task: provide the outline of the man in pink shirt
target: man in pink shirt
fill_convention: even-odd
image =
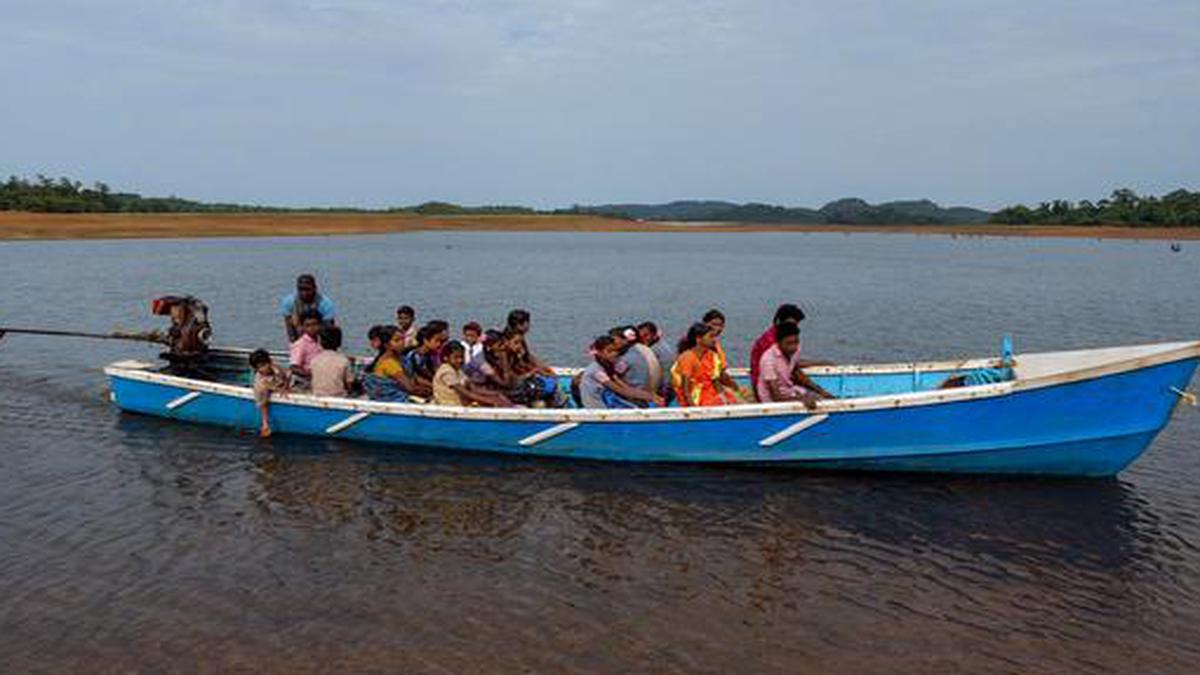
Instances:
[[[809,408],[814,407],[818,398],[834,398],[831,394],[818,385],[805,375],[802,370],[803,363],[799,358],[799,329],[795,322],[784,322],[775,327],[777,342],[769,347],[760,357],[756,393],[760,401],[765,403],[772,402],[801,401]]]
[[[757,396],[759,391],[760,363],[763,356],[777,341],[777,333],[778,327],[784,324],[790,324],[796,327],[805,317],[804,313],[796,304],[786,303],[778,307],[773,320],[773,324],[764,331],[752,346],[750,357],[750,372],[751,388]],[[799,344],[797,344],[796,355],[800,367],[819,365],[832,365],[827,362],[803,360],[799,360]],[[759,397],[760,402],[765,400]]]
[[[320,313],[315,311],[307,311],[300,316],[302,332],[299,338],[289,346],[289,360],[292,372],[299,380],[308,381],[311,377],[311,363],[313,358],[323,350],[316,339],[323,325]]]
[[[788,303],[779,306],[775,314],[772,325],[765,330],[753,344],[750,356],[750,375],[752,388],[757,392],[760,373],[759,365],[763,354],[777,342],[776,330],[780,324],[788,322],[798,325],[805,317],[804,313],[797,305]]]

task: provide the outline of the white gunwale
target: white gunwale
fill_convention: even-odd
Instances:
[[[694,421],[780,416],[830,414],[944,404],[993,397],[1059,385],[1200,357],[1200,340],[1112,348],[1024,354],[1016,356],[1015,380],[970,387],[820,401],[812,411],[800,403],[753,403],[718,407],[603,410],[579,409],[474,408],[325,397],[296,393],[275,395],[274,402],[328,410],[447,419],[566,423]],[[151,371],[144,362],[117,362],[103,369],[108,376],[188,390],[253,400],[252,388],[190,379]],[[841,366],[805,369],[814,374],[907,372],[917,368],[925,372],[996,366],[997,359],[970,359],[962,360],[896,364]]]

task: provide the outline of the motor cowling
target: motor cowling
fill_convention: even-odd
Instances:
[[[208,351],[212,333],[212,327],[209,321],[207,305],[198,298],[188,295],[167,295],[151,300],[151,312],[157,316],[169,316],[172,323],[165,336],[169,351],[164,356],[173,363],[192,361],[203,357]]]

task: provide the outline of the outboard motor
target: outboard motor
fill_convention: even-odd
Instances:
[[[212,328],[209,322],[207,305],[199,299],[189,295],[180,296],[168,295],[153,300],[151,306],[152,313],[159,316],[170,316],[171,325],[167,332],[165,341],[168,347],[160,356],[170,363],[168,370],[174,374],[194,376],[203,373],[203,366],[207,359],[212,332]]]

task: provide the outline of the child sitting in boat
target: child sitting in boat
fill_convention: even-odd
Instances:
[[[461,343],[465,350],[465,359],[468,362],[482,351],[482,329],[479,323],[473,321],[465,324],[462,328],[462,338]]]
[[[342,330],[336,326],[326,325],[319,331],[318,340],[322,349],[310,362],[312,393],[317,396],[348,397],[354,385],[354,377],[350,359],[339,351],[342,343]]]
[[[435,326],[426,325],[419,329],[416,334],[417,346],[405,353],[402,359],[402,364],[409,381],[409,393],[426,398],[430,397],[433,393],[432,382],[437,366],[435,359],[442,346],[442,336]]]
[[[655,406],[664,406],[664,400],[658,395],[629,385],[615,371],[617,360],[620,356],[621,345],[612,335],[603,335],[596,338],[591,346],[594,361],[580,375],[578,385],[581,405],[586,408],[608,408],[613,409]]]
[[[412,306],[402,305],[397,308],[396,313],[395,325],[401,331],[407,348],[411,348],[416,346],[416,333],[418,329],[415,323],[415,311]]]
[[[442,362],[444,358],[444,350],[446,345],[452,341],[451,335],[450,324],[444,320],[436,319],[428,322],[426,326],[437,336],[439,345],[437,349],[433,352],[431,360],[432,368],[431,373],[435,372]]]
[[[402,360],[406,347],[406,340],[403,333],[395,326],[385,326],[381,332],[380,339],[385,347],[375,360],[370,369],[364,376],[363,385],[368,397],[372,400],[391,402],[404,402],[409,400],[412,384],[402,365]]]
[[[489,329],[481,339],[482,349],[478,354],[465,364],[464,371],[474,385],[478,388],[497,393],[505,392],[511,389],[515,383],[508,364],[508,344],[503,333]]]
[[[474,387],[463,371],[466,350],[460,342],[449,342],[444,349],[444,360],[438,368],[433,378],[432,385],[434,401],[437,405],[458,406],[474,405],[489,407],[504,407],[512,405],[502,394],[491,392]]]
[[[299,386],[307,388],[311,379],[311,362],[322,350],[317,338],[323,326],[322,316],[317,310],[308,310],[301,315],[301,336],[289,346],[289,360],[292,372]]]
[[[539,361],[529,353],[524,333],[511,327],[503,333],[505,364],[512,385],[504,394],[511,400],[516,403],[533,407],[561,407],[565,402],[561,398],[556,377],[553,370]]]
[[[541,362],[531,351],[528,345],[527,338],[528,334],[531,329],[531,314],[525,309],[515,309],[508,314],[505,334],[509,342],[509,351],[511,364],[515,375],[522,377],[533,375],[553,376],[553,370]]]
[[[374,325],[368,331],[367,336],[368,342],[375,355],[376,360],[382,354],[386,343],[382,338],[384,330],[387,327],[383,325]]]
[[[269,404],[272,393],[288,393],[290,389],[290,377],[287,371],[274,364],[268,352],[263,349],[258,349],[249,355],[249,364],[254,372],[252,385],[256,404],[260,413],[261,420],[260,433],[261,437],[269,437],[272,432],[269,421]]]

